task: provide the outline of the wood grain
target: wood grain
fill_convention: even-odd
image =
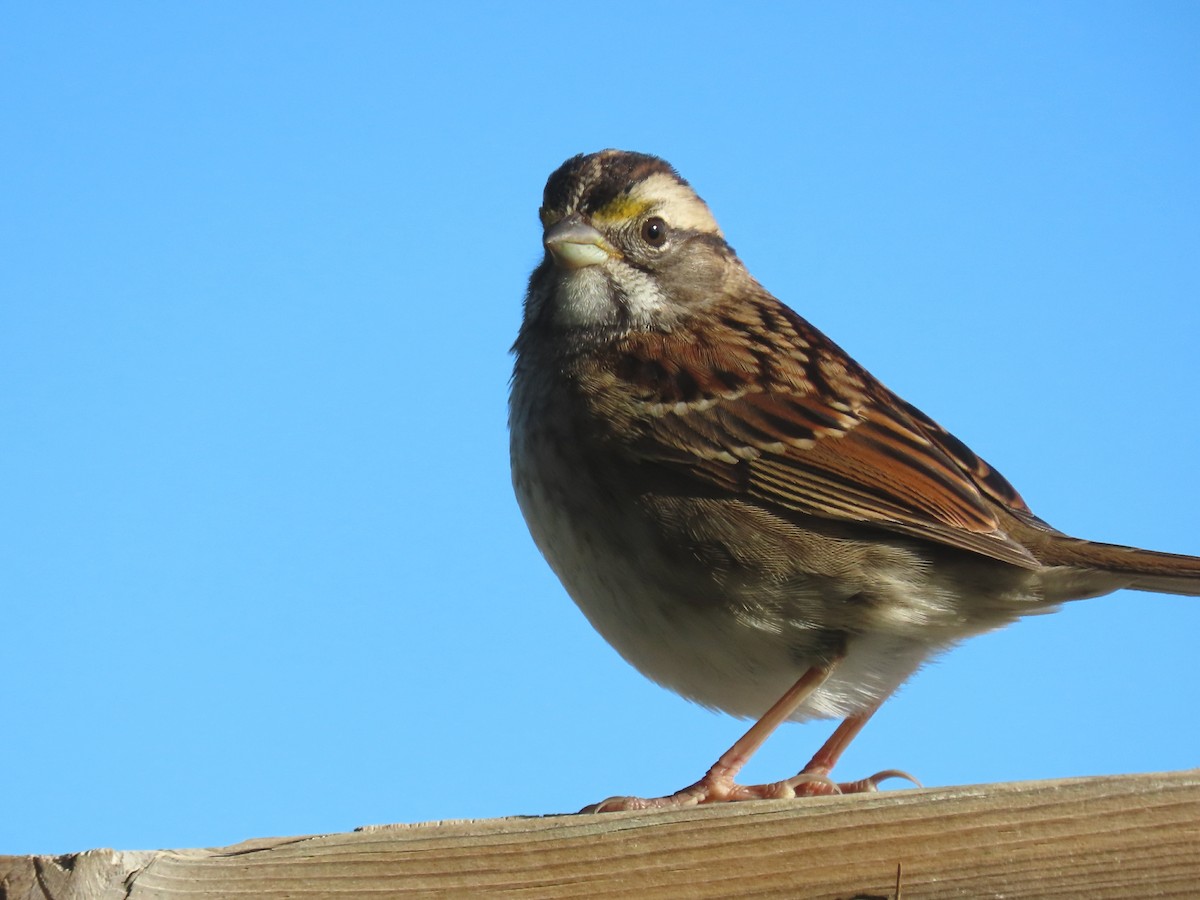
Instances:
[[[1103,898],[1200,896],[1200,769],[1187,772],[918,790],[796,801],[762,801],[666,812],[637,812],[372,827],[346,834],[257,840],[224,849],[135,853],[96,851],[69,857],[0,857],[0,900],[111,898],[210,900],[214,898],[487,897],[552,898],[596,897],[673,898],[783,897],[794,898]]]

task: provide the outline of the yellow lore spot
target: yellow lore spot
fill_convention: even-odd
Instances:
[[[646,201],[623,194],[618,196],[593,213],[591,217],[593,225],[600,227],[636,219],[652,205]]]

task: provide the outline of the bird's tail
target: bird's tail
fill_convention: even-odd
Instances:
[[[1057,535],[1053,539],[1043,542],[1033,552],[1043,564],[1106,571],[1120,578],[1123,587],[1145,591],[1193,596],[1200,596],[1200,557],[1153,551],[1119,545],[1101,543]]]

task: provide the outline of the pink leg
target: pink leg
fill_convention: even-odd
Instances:
[[[788,796],[793,795],[786,781],[770,785],[742,786],[733,782],[736,775],[779,725],[788,719],[803,702],[828,679],[837,664],[836,660],[830,663],[811,667],[751,728],[728,749],[698,782],[671,795],[658,798],[615,797],[585,808],[584,812],[677,807],[724,801]]]
[[[782,782],[745,786],[736,784],[735,777],[776,728],[790,717],[801,704],[830,677],[839,660],[810,668],[752,727],[727,750],[699,781],[671,795],[657,798],[614,797],[585,808],[580,812],[593,812],[684,807],[701,804],[756,799],[781,799],[805,796],[875,791],[883,780],[895,777],[905,778],[919,785],[912,776],[897,770],[887,770],[854,782],[836,784],[828,776],[841,755],[881,705],[882,700],[863,712],[846,718],[799,774]]]

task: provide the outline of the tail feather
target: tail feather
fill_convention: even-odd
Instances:
[[[1132,547],[1088,541],[1055,534],[1031,550],[1040,561],[1048,565],[1058,565],[1103,570],[1121,577],[1125,587],[1145,591],[1192,596],[1200,596],[1200,557],[1146,550]]]

